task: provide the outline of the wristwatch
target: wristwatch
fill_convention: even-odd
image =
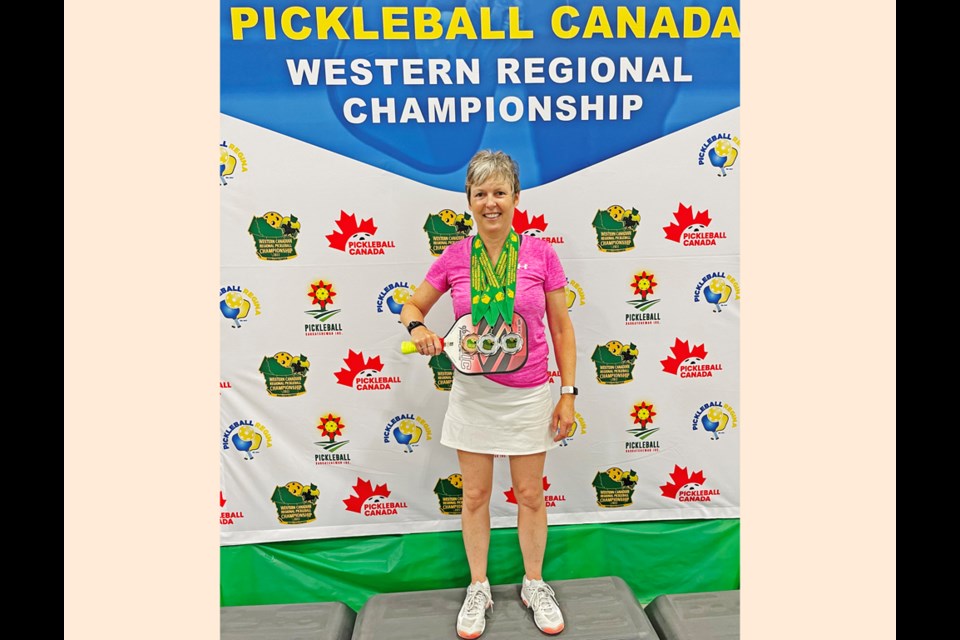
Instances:
[[[560,395],[564,395],[568,394],[576,396],[578,395],[578,388],[575,386],[561,386],[560,391]]]
[[[424,326],[425,326],[423,322],[414,320],[415,321],[412,321],[406,325],[406,329],[408,330],[408,333],[412,333],[412,330],[417,327]]]

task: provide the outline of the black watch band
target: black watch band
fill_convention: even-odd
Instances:
[[[412,330],[417,327],[424,326],[425,326],[423,322],[414,320],[407,324],[406,327],[408,333],[412,333]]]

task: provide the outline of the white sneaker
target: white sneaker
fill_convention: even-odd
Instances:
[[[457,633],[460,638],[471,639],[479,637],[485,629],[485,619],[487,610],[492,608],[493,602],[489,582],[475,582],[468,586],[465,599],[457,617]]]
[[[559,634],[564,628],[564,621],[553,589],[542,580],[529,580],[524,576],[520,593],[523,603],[532,610],[535,624],[544,633],[551,635]]]

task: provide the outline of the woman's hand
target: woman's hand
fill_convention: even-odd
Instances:
[[[411,334],[411,339],[415,345],[419,354],[431,357],[439,354],[443,348],[443,340],[436,334],[424,326],[419,326],[414,328]]]
[[[558,442],[569,436],[575,425],[574,416],[575,416],[574,405],[574,400],[575,396],[571,394],[562,394],[554,410],[552,418],[552,423],[553,441]]]
[[[413,321],[423,322],[426,316],[442,294],[425,280],[424,280],[402,307],[400,315],[400,323],[406,328]],[[443,340],[421,323],[410,332],[410,339],[414,344],[419,354],[431,357],[439,354],[443,347]]]

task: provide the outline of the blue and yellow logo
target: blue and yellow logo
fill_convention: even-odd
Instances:
[[[391,419],[384,428],[382,441],[386,444],[393,442],[402,446],[404,453],[412,453],[417,446],[432,439],[432,432],[428,424],[422,417],[411,414],[400,414]]]
[[[406,281],[395,281],[384,286],[378,294],[376,302],[376,310],[379,315],[386,312],[396,317],[398,323],[399,321],[399,315],[403,306],[412,296],[416,290],[416,286]]]
[[[222,448],[226,451],[232,448],[243,455],[245,460],[251,460],[264,449],[272,447],[272,437],[268,429],[260,423],[249,420],[240,420],[230,425],[224,432],[222,436]]]
[[[707,139],[702,145],[699,151],[698,164],[704,166],[708,164],[718,171],[717,176],[726,177],[733,168],[738,158],[740,145],[740,138],[730,133],[718,133]]]
[[[239,174],[248,171],[247,159],[237,146],[226,141],[222,141],[220,145],[220,185],[225,186]]]
[[[222,316],[229,321],[232,328],[240,328],[242,324],[248,321],[252,311],[254,316],[260,315],[261,311],[260,303],[256,296],[249,290],[237,285],[229,285],[221,288],[219,293],[220,297],[219,305]]]
[[[703,404],[695,413],[692,420],[692,430],[696,431],[700,429],[710,434],[712,440],[719,440],[721,434],[730,432],[738,426],[737,414],[730,405],[721,401],[712,401]]]
[[[740,285],[732,276],[722,271],[704,274],[696,284],[692,300],[696,303],[703,302],[710,306],[712,311],[718,313],[732,302],[740,300]]]

